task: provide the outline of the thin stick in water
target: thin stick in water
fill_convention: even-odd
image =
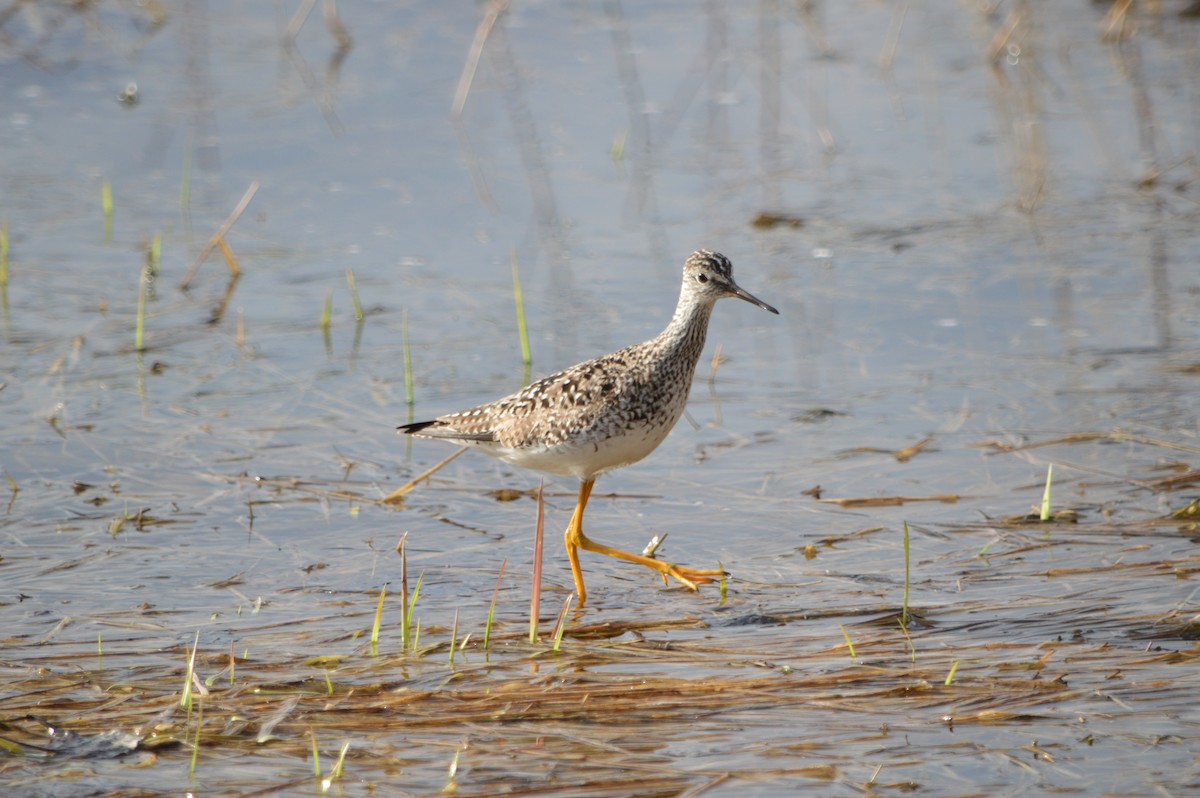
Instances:
[[[231,275],[235,276],[240,276],[242,271],[235,255],[231,247],[223,235],[217,242],[218,247],[221,251]]]
[[[540,603],[544,526],[544,508],[543,493],[544,479],[539,484],[537,495],[537,513],[535,531],[535,539],[529,632],[529,641],[532,645],[537,642],[537,633]]]
[[[905,573],[903,597],[901,623],[902,627],[907,628],[909,620],[910,565],[910,532],[906,521],[903,522],[903,544],[905,568]]]
[[[428,478],[462,454],[470,448],[465,446],[454,452],[432,467],[396,489],[378,501],[383,504],[398,504],[403,502],[404,495],[411,491],[416,485]]]
[[[401,537],[396,547],[401,559],[401,651],[406,650],[409,640],[408,615],[408,592],[407,563],[405,547],[405,542],[408,534],[406,531]]]

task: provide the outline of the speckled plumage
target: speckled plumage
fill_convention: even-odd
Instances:
[[[730,261],[719,253],[701,249],[685,261],[679,301],[669,324],[657,337],[584,362],[541,379],[511,395],[471,409],[399,427],[400,431],[420,437],[445,439],[475,447],[514,465],[579,478],[584,486],[572,525],[577,529],[576,545],[586,548],[593,544],[581,535],[582,509],[594,478],[604,472],[643,459],[663,441],[683,413],[713,307],[718,298],[738,297],[773,313],[779,312],[735,285]],[[572,546],[572,528],[568,528],[568,548],[582,601],[583,586]],[[685,569],[697,581],[709,581],[695,572]],[[694,589],[691,579],[670,573]]]

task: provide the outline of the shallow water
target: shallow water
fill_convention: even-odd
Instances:
[[[1197,783],[1195,516],[1167,517],[1196,499],[1198,375],[1197,23],[1171,4],[1116,25],[1099,4],[912,5],[518,4],[489,30],[459,122],[450,111],[484,8],[468,4],[341,4],[352,47],[342,54],[317,9],[285,46],[292,7],[194,2],[156,6],[24,4],[0,23],[0,72],[9,100],[0,116],[0,211],[10,241],[8,285],[0,299],[0,460],[13,490],[0,523],[1,737],[19,742],[0,767],[7,794],[85,795],[115,790],[311,791],[311,732],[326,770],[349,741],[342,793],[430,794],[452,783],[459,793],[819,795],[916,790],[931,795],[1189,792]],[[398,439],[395,424],[469,406],[516,389],[524,380],[512,295],[512,258],[519,262],[536,375],[655,334],[670,316],[683,257],[700,245],[726,252],[742,285],[782,311],[778,318],[737,302],[718,305],[686,419],[650,459],[602,478],[588,512],[589,533],[632,550],[665,531],[664,558],[732,572],[725,603],[714,586],[694,596],[621,564],[585,557],[589,606],[572,616],[559,654],[525,644],[535,503],[495,500],[492,490],[536,488],[538,477],[472,453],[456,460],[392,508],[375,502],[451,452],[435,442]],[[571,480],[548,479],[543,642],[572,583],[557,540],[575,499]],[[185,292],[177,286],[204,245],[255,181],[259,188],[226,237],[245,273],[235,283],[215,251]],[[410,587],[420,572],[421,656],[401,649],[398,541],[405,533]],[[109,757],[49,740],[33,715],[105,746],[104,732],[135,734],[142,750]],[[162,266],[148,293],[145,352],[133,349],[139,279],[152,236],[162,234]],[[175,707],[198,630],[197,675],[214,679],[202,720]],[[923,620],[901,631],[904,523],[911,530],[911,603]],[[378,658],[364,643],[383,585],[389,586]],[[1017,523],[1039,503],[1051,463],[1053,523]],[[479,646],[501,563],[493,649]],[[416,404],[406,406],[403,336],[410,339]],[[346,271],[352,268],[367,316],[356,325]],[[767,228],[751,223],[761,211],[803,220]],[[821,499],[908,499],[891,506],[817,502]],[[100,195],[107,181],[115,208],[107,235]],[[446,661],[456,612],[463,651]],[[319,323],[327,295],[333,298],[328,340]],[[272,714],[274,741],[256,742]],[[327,670],[310,657],[345,656]],[[117,101],[131,80],[139,101]]]

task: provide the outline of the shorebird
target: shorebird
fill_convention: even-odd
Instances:
[[[470,409],[398,427],[403,433],[469,445],[511,464],[554,474],[575,476],[580,482],[577,504],[564,537],[580,607],[585,603],[586,593],[578,549],[599,553],[648,567],[694,590],[723,575],[721,570],[691,568],[618,549],[589,539],[582,530],[583,514],[597,476],[641,460],[659,446],[683,414],[715,301],[734,296],[777,315],[779,311],[736,285],[728,257],[705,248],[691,254],[684,263],[680,296],[671,321],[658,336],[551,374],[506,397]]]

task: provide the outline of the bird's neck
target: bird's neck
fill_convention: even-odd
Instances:
[[[685,350],[693,361],[699,357],[705,342],[708,324],[714,303],[691,301],[686,295],[681,297],[671,321],[658,337],[657,342],[662,349]]]

